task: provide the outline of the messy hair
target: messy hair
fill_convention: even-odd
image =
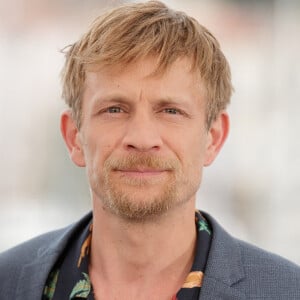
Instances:
[[[210,128],[211,122],[215,120],[221,110],[225,109],[230,101],[232,90],[230,68],[217,40],[208,30],[194,19],[183,12],[171,9],[159,1],[150,1],[143,3],[134,3],[126,4],[111,10],[95,19],[90,28],[77,42],[65,48],[66,61],[62,72],[63,90],[63,98],[70,108],[79,129],[81,124],[82,97],[86,72],[90,66],[108,67],[118,65],[125,65],[150,56],[156,57],[158,62],[155,73],[162,74],[179,58],[186,57],[191,61],[191,71],[198,72],[205,85],[206,95],[206,127]]]

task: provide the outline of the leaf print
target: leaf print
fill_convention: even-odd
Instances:
[[[198,223],[198,230],[201,231],[206,231],[210,236],[211,234],[211,232],[209,228],[208,223],[204,220],[199,220]]]
[[[89,254],[90,247],[91,243],[92,233],[92,225],[91,223],[89,230],[90,233],[89,234],[86,239],[82,245],[80,253],[80,256],[77,265],[78,269],[80,266],[82,261],[87,254]]]
[[[51,272],[49,276],[48,281],[44,289],[43,296],[44,299],[48,299],[50,300],[53,298],[57,282],[59,273],[59,272],[58,268],[57,270]]]
[[[87,298],[91,290],[91,283],[88,274],[84,273],[82,273],[85,279],[79,280],[75,286],[74,287],[69,297],[69,299],[78,298]]]
[[[189,288],[200,287],[202,286],[203,276],[204,276],[203,272],[199,271],[193,271],[195,272],[190,272],[185,281],[182,287],[185,288]]]

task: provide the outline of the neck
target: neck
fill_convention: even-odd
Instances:
[[[93,234],[92,239],[90,271],[93,284],[96,292],[95,283],[105,282],[107,287],[117,281],[128,288],[138,286],[144,290],[148,288],[153,290],[153,287],[161,287],[162,290],[166,291],[166,278],[168,278],[169,289],[174,294],[179,290],[191,268],[193,262],[196,240],[196,233],[194,217],[195,212],[194,199],[182,206],[174,209],[166,214],[150,221],[143,223],[133,222],[129,222],[104,210],[99,200],[95,198],[94,203]]]

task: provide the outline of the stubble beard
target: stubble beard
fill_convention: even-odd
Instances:
[[[96,190],[104,209],[111,213],[131,222],[145,222],[165,214],[172,209],[183,204],[189,200],[192,195],[198,190],[198,184],[191,182],[184,176],[179,162],[175,159],[164,159],[153,156],[144,156],[131,155],[120,159],[108,158],[105,162],[101,177],[98,172],[92,172],[97,175],[92,185],[92,190]],[[148,180],[137,178],[114,178],[113,171],[121,169],[129,169],[136,167],[143,167],[160,170],[167,170],[168,174],[163,184],[156,180]],[[151,191],[157,187],[156,193],[147,193],[150,185]],[[190,194],[184,193],[184,189],[190,191]]]

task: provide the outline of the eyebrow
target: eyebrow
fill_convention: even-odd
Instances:
[[[171,97],[164,97],[166,98],[161,98],[156,101],[155,102],[154,106],[158,108],[161,107],[169,107],[175,106],[181,109],[184,109],[190,111],[193,107],[193,102],[189,102],[184,99],[185,98]]]
[[[103,105],[112,103],[125,104],[129,105],[135,103],[129,99],[131,98],[120,94],[109,94],[107,95],[95,97],[92,101],[93,101],[93,106]],[[150,100],[150,104],[151,102],[153,103],[155,107],[166,106],[172,106],[187,107],[187,108],[191,107],[191,103],[190,103],[182,98],[179,98],[175,96],[176,97],[164,97],[152,100]]]
[[[165,98],[161,98],[157,100],[158,104],[161,105],[187,105],[188,103],[182,99],[174,97],[167,97]]]
[[[92,98],[93,106],[96,105],[106,104],[113,103],[127,104],[131,102],[130,101],[129,98],[122,95],[114,94],[108,94],[110,95],[100,96],[95,96],[93,100]]]

